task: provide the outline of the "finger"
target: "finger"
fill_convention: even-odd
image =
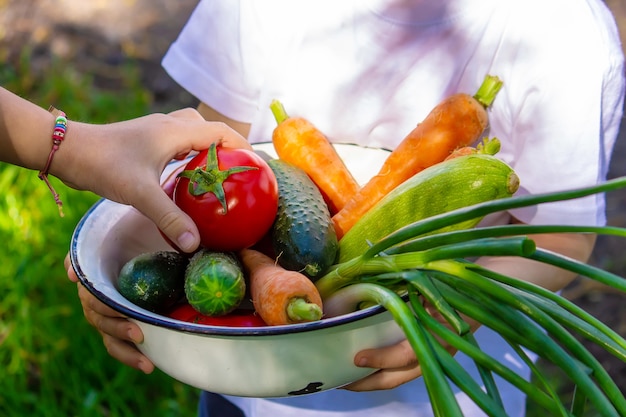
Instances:
[[[150,360],[144,355],[133,345],[125,342],[119,339],[114,338],[107,334],[103,334],[103,341],[109,355],[126,365],[142,371],[147,374],[149,374],[154,370],[154,366]]]
[[[368,391],[392,389],[421,376],[421,369],[417,363],[406,367],[391,369],[382,369],[362,379],[345,386],[341,388],[352,391]]]
[[[189,107],[185,108],[179,109],[168,113],[169,116],[185,120],[205,120],[202,116],[196,109]]]
[[[232,148],[239,148],[251,150],[252,146],[244,137],[224,123],[218,122],[203,121],[196,125],[186,124],[186,138],[191,144],[193,150],[200,150],[207,149],[213,142],[220,142],[222,146]]]
[[[69,280],[75,283],[79,281],[78,277],[73,268],[70,261],[69,253],[65,256],[64,262],[64,266]]]
[[[109,317],[90,313],[93,324],[102,334],[105,334],[121,341],[136,343],[143,343],[143,334],[138,326],[125,318]]]
[[[86,289],[82,284],[78,284],[78,295],[82,305],[84,311],[88,311],[91,313],[101,315],[109,317],[125,317],[120,313],[101,302]]]
[[[404,340],[396,344],[378,349],[369,349],[358,352],[354,360],[355,365],[362,367],[368,367],[380,369],[387,369],[400,368],[408,366],[413,366],[417,364],[417,359],[413,350],[408,341]]]
[[[182,120],[190,121],[195,120],[202,121],[202,129],[196,129],[196,125],[192,128],[198,132],[188,132],[187,138],[192,141],[194,151],[197,150],[207,149],[214,141],[221,141],[223,146],[236,148],[253,149],[245,138],[230,127],[226,123],[213,121],[206,121],[202,115],[195,109],[191,108],[184,108],[168,113],[169,116]]]
[[[154,222],[157,227],[179,248],[185,252],[190,253],[197,249],[200,243],[199,233],[197,227],[191,218],[178,207],[159,185],[151,187],[146,185],[140,194],[135,195],[131,204]]]

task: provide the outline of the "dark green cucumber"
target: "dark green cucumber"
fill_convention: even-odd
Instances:
[[[393,190],[366,213],[344,236],[339,243],[339,262],[344,262],[362,254],[373,243],[404,226],[417,221],[455,209],[487,201],[510,196],[518,190],[519,179],[511,167],[494,156],[486,154],[474,154],[454,158],[434,165],[418,173]],[[432,233],[474,227],[481,219],[477,218],[439,230]]]
[[[188,259],[180,253],[171,251],[158,251],[138,255],[126,263],[122,268],[118,277],[117,286],[120,294],[133,303],[149,311],[163,313],[184,297],[184,277]]]
[[[338,244],[337,238],[329,210],[320,191],[304,171],[293,165],[278,159],[268,161],[277,179],[279,194],[277,217],[271,231],[272,246],[279,264],[286,269],[301,272],[313,280],[323,275],[327,268],[334,263],[336,257]]]
[[[192,307],[200,313],[209,316],[218,316],[227,314],[237,308],[243,300],[246,290],[246,285],[242,267],[236,256],[232,253],[218,252],[201,249],[190,260],[185,273],[184,289],[187,300]]]

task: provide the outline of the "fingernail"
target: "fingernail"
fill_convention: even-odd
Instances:
[[[367,367],[368,363],[367,359],[366,357],[362,357],[358,359],[356,365],[360,367]]]
[[[146,374],[150,374],[152,371],[152,366],[144,361],[143,360],[139,360],[138,364],[138,368],[143,372]]]
[[[128,334],[129,339],[134,343],[136,344],[140,344],[142,341],[142,335],[132,329],[129,329],[127,334]]]
[[[191,249],[195,241],[195,239],[192,233],[187,231],[180,235],[177,240],[177,243],[180,249],[187,251]]]

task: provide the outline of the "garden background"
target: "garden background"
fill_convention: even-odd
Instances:
[[[0,163],[0,242],[5,242],[0,255],[0,416],[148,416],[195,416],[198,391],[175,381],[158,371],[149,376],[120,364],[107,354],[100,336],[84,319],[74,284],[67,280],[63,264],[73,229],[84,213],[98,198],[92,194],[71,190],[53,178],[53,183],[61,193],[66,216],[61,218],[45,184],[32,172]],[[53,104],[76,120],[103,123],[133,118],[154,111],[168,111],[197,104],[196,100],[174,83],[160,67],[160,59],[196,5],[198,0],[0,0],[0,85],[44,107]],[[562,293],[622,334],[626,336],[626,296],[579,278]],[[626,260],[623,240],[601,236],[591,262],[626,277]],[[609,224],[626,227],[626,189],[608,194]],[[600,350],[590,347],[622,389],[626,391],[626,365]],[[626,126],[625,122],[611,165],[610,177],[626,175]],[[626,0],[606,0],[622,30],[622,39],[626,41]],[[548,364],[540,363],[559,382],[563,377]],[[570,394],[571,386],[563,381],[561,391],[565,397]],[[530,404],[528,416],[541,415]]]

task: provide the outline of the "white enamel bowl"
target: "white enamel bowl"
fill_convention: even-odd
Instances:
[[[179,321],[147,311],[131,303],[121,296],[116,288],[117,275],[124,263],[140,253],[161,250],[171,250],[153,223],[133,208],[102,199],[88,211],[77,226],[72,239],[70,253],[72,264],[82,283],[95,297],[115,310],[124,314],[142,329],[145,341],[137,346],[158,368],[177,380],[200,389],[223,394],[253,397],[281,397],[307,394],[338,387],[367,376],[373,370],[354,367],[353,360],[356,353],[363,349],[386,346],[398,342],[404,335],[389,313],[379,306],[342,316],[305,324],[252,328],[234,328],[202,325]],[[359,182],[365,182],[378,170],[387,153],[383,151],[348,145],[337,145],[338,151]],[[260,144],[255,148],[275,157],[271,144]]]

